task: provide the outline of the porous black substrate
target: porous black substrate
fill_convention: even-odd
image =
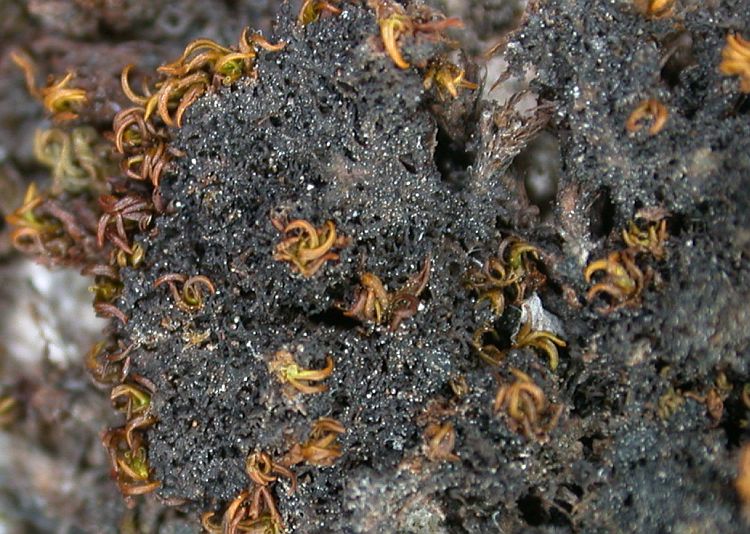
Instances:
[[[162,187],[175,212],[156,221],[157,236],[145,239],[148,266],[124,273],[125,288],[118,304],[131,318],[121,332],[135,347],[131,369],[156,383],[153,408],[160,421],[149,431],[149,461],[162,485],[157,494],[168,499],[187,499],[195,510],[218,509],[250,484],[242,468],[247,454],[261,449],[278,459],[296,442],[304,442],[314,421],[323,416],[337,418],[348,429],[340,439],[344,454],[332,468],[297,467],[301,487],[293,496],[275,491],[287,526],[300,532],[415,528],[422,521],[427,529],[452,521],[484,529],[527,490],[527,480],[541,481],[545,467],[567,462],[567,452],[544,452],[548,460],[509,465],[526,445],[490,415],[490,402],[497,384],[469,350],[468,341],[477,325],[474,302],[461,284],[472,261],[467,251],[485,257],[498,246],[496,203],[474,199],[470,185],[459,183],[467,169],[459,164],[455,175],[441,175],[435,161],[440,148],[435,114],[450,104],[472,113],[474,99],[469,91],[457,101],[445,100],[424,90],[423,76],[417,69],[399,70],[383,50],[375,17],[371,10],[347,5],[341,14],[300,28],[290,15],[282,16],[273,39],[287,42],[282,52],[260,54],[256,77],[198,100],[188,111],[184,127],[175,133],[174,145],[184,153]],[[391,333],[385,325],[375,328],[344,317],[336,304],[351,305],[362,272],[377,274],[392,291],[421,270],[426,260],[431,262],[429,285],[421,297],[420,311]],[[312,278],[304,278],[271,256],[282,235],[271,225],[271,214],[308,220],[317,225],[333,219],[338,232],[352,239],[337,262],[329,262]],[[414,472],[398,468],[406,460],[421,456],[423,426],[416,422],[429,403],[451,398],[450,380],[465,374],[472,390],[455,412],[471,423],[458,422],[460,463],[428,463]],[[289,400],[267,366],[274,353],[282,348],[291,351],[303,368],[321,368],[330,354],[336,365],[327,392]],[[179,311],[165,287],[152,287],[158,276],[171,272],[209,276],[217,290],[197,313]],[[442,52],[444,44],[424,38],[404,43],[405,59],[418,62]],[[192,342],[206,332],[208,340]]]
[[[654,266],[661,275],[640,306],[600,317],[589,307],[566,317],[568,332],[578,332],[579,348],[571,348],[571,358],[583,357],[579,369],[568,377],[572,414],[584,430],[580,473],[590,472],[580,480],[581,504],[576,511],[575,524],[583,531],[674,532],[736,532],[740,524],[731,480],[736,474],[736,446],[749,437],[741,427],[748,414],[737,398],[748,377],[750,267],[748,263],[750,216],[750,109],[736,78],[721,75],[718,68],[726,36],[734,31],[746,35],[750,27],[750,2],[737,0],[712,4],[694,1],[677,2],[670,16],[649,21],[629,2],[586,2],[554,0],[538,3],[507,49],[513,66],[535,70],[534,90],[555,104],[552,127],[559,140],[563,165],[554,228],[564,252],[552,278],[584,292],[580,271],[587,262],[624,246],[619,233],[640,208],[658,206],[670,211],[668,257]],[[733,386],[720,421],[713,422],[702,406],[690,399],[666,421],[656,416],[658,399],[670,390],[707,392],[721,371]],[[656,98],[668,108],[669,120],[661,132],[651,137],[645,129],[630,135],[624,127],[630,113],[646,98]]]
[[[342,14],[299,28],[291,16],[282,16],[274,38],[288,42],[284,51],[259,55],[257,78],[204,97],[191,107],[174,143],[183,153],[163,187],[175,213],[156,220],[157,235],[145,239],[147,267],[123,273],[125,288],[118,304],[131,318],[120,333],[136,344],[132,369],[155,382],[154,409],[160,420],[149,432],[149,458],[164,498],[187,499],[192,510],[217,509],[249,484],[242,467],[247,454],[259,449],[278,457],[305,437],[316,418],[330,416],[344,423],[343,455],[332,468],[296,467],[301,487],[289,497],[279,484],[274,491],[287,526],[299,532],[375,531],[478,532],[521,529],[652,532],[673,529],[730,531],[740,519],[732,491],[733,449],[742,437],[739,392],[747,377],[748,236],[748,114],[733,81],[716,72],[726,30],[742,24],[733,14],[747,12],[747,2],[729,2],[711,9],[684,1],[671,19],[648,21],[626,4],[534,2],[526,23],[508,47],[514,66],[536,71],[535,90],[550,103],[524,121],[494,103],[474,101],[469,91],[455,102],[426,93],[417,69],[399,70],[383,51],[372,12],[346,4]],[[568,347],[555,374],[533,350],[513,351],[504,365],[523,368],[566,413],[548,443],[527,442],[490,411],[499,377],[469,350],[468,339],[491,316],[461,285],[467,269],[496,251],[501,231],[517,231],[542,249],[549,282],[541,297],[545,307],[563,320]],[[667,260],[651,264],[661,279],[644,293],[642,305],[602,316],[583,301],[582,267],[590,260],[622,247],[618,232],[640,207],[656,205],[671,211]],[[563,164],[559,194],[552,218],[541,222],[503,171],[550,110]],[[362,272],[372,272],[395,290],[430,257],[431,279],[417,314],[392,332],[344,318],[336,303],[351,303]],[[321,224],[330,218],[353,243],[307,280],[271,256],[281,236],[269,219],[279,213]],[[267,364],[279,349],[289,349],[304,368],[321,368],[328,353],[336,361],[328,392],[288,399]],[[720,370],[735,384],[718,427],[692,399],[665,421],[657,416],[657,400],[671,388],[706,392]],[[456,426],[458,462],[433,463],[421,457],[423,412],[437,401]],[[207,275],[218,289],[200,312],[179,311],[165,287],[153,289],[156,278],[170,272]],[[658,136],[626,135],[623,122],[641,99],[656,95],[670,108],[669,123]],[[439,43],[405,41],[405,58],[415,62],[441,52]],[[463,375],[469,393],[457,400],[449,383]],[[511,306],[504,319],[518,317]]]

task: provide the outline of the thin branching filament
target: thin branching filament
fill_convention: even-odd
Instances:
[[[93,127],[81,126],[68,131],[58,128],[37,131],[34,140],[34,153],[37,160],[50,169],[53,181],[52,194],[59,194],[64,192],[79,193],[90,191],[100,192],[104,191],[106,175],[113,169],[109,161],[109,150]]]

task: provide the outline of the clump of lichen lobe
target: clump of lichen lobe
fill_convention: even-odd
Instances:
[[[399,70],[381,48],[375,16],[368,10],[348,5],[341,14],[300,28],[291,17],[282,15],[274,39],[288,43],[283,51],[259,56],[256,77],[200,99],[186,113],[183,128],[175,132],[174,145],[186,155],[176,161],[162,189],[174,212],[155,221],[156,233],[140,238],[148,251],[147,268],[123,271],[124,290],[118,304],[131,318],[118,333],[134,344],[132,370],[152,380],[157,388],[151,404],[160,421],[149,430],[149,461],[162,485],[158,492],[162,498],[191,501],[198,510],[230,501],[249,483],[243,468],[247,454],[263,450],[277,459],[306,437],[319,417],[334,417],[347,428],[339,439],[345,455],[330,469],[299,467],[300,488],[292,498],[277,490],[282,514],[301,513],[308,524],[315,518],[311,495],[330,519],[344,510],[340,497],[345,473],[360,469],[393,469],[409,450],[421,445],[421,428],[413,422],[429,401],[444,392],[466,358],[467,312],[457,313],[464,291],[456,274],[467,268],[463,245],[490,240],[492,213],[470,214],[462,197],[444,182],[434,163],[437,127],[419,70]],[[428,258],[432,260],[428,287],[420,296],[419,311],[392,332],[345,317],[341,309],[352,305],[362,272],[373,273],[394,290],[418,273]],[[308,220],[317,227],[330,219],[349,241],[338,261],[328,262],[312,277],[302,277],[272,255],[282,236],[271,217]],[[278,350],[289,350],[303,369],[321,369],[329,354],[336,364],[326,392],[289,398],[267,365]],[[216,290],[197,311],[179,309],[166,287],[154,287],[154,280],[167,273],[208,276]],[[414,46],[415,53],[429,57],[444,52],[444,42],[426,40]]]

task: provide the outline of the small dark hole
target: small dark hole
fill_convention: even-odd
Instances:
[[[508,232],[512,230],[513,226],[504,218],[500,215],[497,215],[495,219],[495,229],[504,232]]]
[[[603,446],[602,444],[605,440],[604,436],[599,433],[594,433],[594,434],[581,437],[579,440],[583,447],[583,453],[584,457],[593,462],[599,461],[603,451]]]
[[[544,506],[543,500],[537,495],[529,493],[519,498],[517,502],[517,506],[521,514],[523,520],[530,526],[540,526],[548,522],[550,518],[550,515],[548,511]]]
[[[680,81],[680,75],[683,70],[696,62],[693,53],[693,39],[689,32],[684,31],[668,36],[663,43],[665,54],[662,60],[663,64],[660,74],[662,80],[671,87],[678,85]]]
[[[463,270],[461,264],[457,262],[451,262],[448,266],[448,272],[451,277],[457,277],[461,274]],[[0,220],[0,223],[2,223],[2,220]]]
[[[609,189],[603,187],[598,193],[590,209],[590,231],[593,237],[597,238],[601,238],[610,234],[614,226],[615,208],[612,202]]]
[[[346,146],[342,146],[343,151],[345,155],[350,161],[357,162],[358,158],[352,150]]]
[[[413,161],[412,155],[399,155],[399,160],[406,170],[412,174],[416,174],[417,172],[416,166]]]
[[[737,114],[750,114],[750,95],[746,94],[742,94],[738,100],[737,109]]]
[[[565,484],[564,486],[569,490],[577,497],[579,498],[579,499],[583,497],[584,493],[584,491],[582,487],[576,484],[572,483],[570,484]]]
[[[205,247],[202,243],[198,242],[194,244],[194,250],[197,257],[200,258],[204,257],[205,253]]]
[[[657,187],[654,193],[656,202],[659,203],[663,203],[665,200],[666,196],[666,192],[664,188],[660,186],[661,187]],[[636,212],[637,210],[639,208],[636,208]]]
[[[341,310],[336,308],[330,308],[322,312],[310,317],[310,319],[313,323],[345,330],[349,330],[357,327],[360,323],[360,322],[352,318],[345,316]]]
[[[457,189],[463,187],[467,177],[467,169],[472,163],[472,158],[470,153],[452,139],[442,128],[438,128],[437,145],[434,157],[436,165],[444,181],[450,185]]]
[[[685,214],[678,213],[674,213],[669,216],[667,223],[668,232],[670,236],[677,237],[687,232],[688,228],[688,218],[683,215]]]
[[[663,370],[671,365],[669,362],[660,358],[655,361],[654,365],[656,374],[661,374]]]
[[[733,448],[739,446],[747,430],[743,426],[743,421],[747,421],[748,410],[739,398],[733,396],[728,399],[724,406],[724,413],[722,419],[721,427],[725,432],[726,439],[728,446]]]

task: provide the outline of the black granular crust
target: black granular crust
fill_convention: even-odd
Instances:
[[[456,102],[425,91],[420,71],[398,69],[384,51],[372,11],[342,3],[343,13],[300,28],[290,14],[282,14],[272,39],[288,43],[281,52],[260,52],[256,77],[205,96],[190,107],[173,143],[183,153],[162,186],[174,213],[156,220],[156,234],[142,238],[149,261],[144,269],[123,271],[125,289],[117,304],[131,319],[119,333],[135,344],[131,369],[156,383],[153,405],[160,421],[148,431],[149,459],[164,499],[187,499],[190,510],[218,510],[250,484],[242,468],[247,454],[260,449],[279,459],[296,442],[304,441],[314,420],[324,416],[339,420],[348,430],[340,439],[344,453],[332,468],[297,466],[301,487],[289,497],[283,480],[273,489],[288,528],[301,532],[671,531],[731,532],[741,519],[732,488],[736,446],[747,438],[740,392],[748,377],[750,178],[750,115],[747,101],[738,97],[737,81],[716,70],[727,31],[748,28],[748,1],[732,0],[713,7],[685,0],[668,19],[648,20],[624,2],[533,1],[523,25],[505,48],[513,67],[534,70],[532,88],[548,105],[523,119],[467,90]],[[552,400],[565,406],[561,422],[544,445],[521,438],[490,410],[500,375],[482,363],[469,347],[470,336],[492,316],[461,284],[466,271],[487,258],[510,231],[541,248],[548,285],[538,294],[546,310],[560,319],[568,345],[554,374],[536,350],[512,350],[503,365],[526,370]],[[620,231],[640,208],[655,206],[669,210],[667,259],[648,264],[655,277],[639,305],[602,316],[586,301],[582,270],[588,262],[623,247]],[[428,257],[432,273],[418,313],[392,332],[343,317],[338,305],[351,305],[361,272],[372,272],[394,290],[419,270]],[[562,165],[556,203],[545,219],[537,216],[505,170],[530,137],[543,112],[551,116],[549,130],[558,140]],[[352,243],[311,278],[304,278],[271,256],[282,236],[271,224],[272,213],[322,224],[329,218]],[[323,368],[327,354],[336,361],[327,392],[287,399],[267,363],[280,348],[292,351],[302,368]],[[423,413],[432,402],[447,406],[456,429],[458,462],[429,463],[422,454]],[[669,418],[657,416],[658,400],[671,389],[706,393],[720,370],[734,386],[717,424],[690,398]],[[200,311],[187,314],[176,307],[166,287],[153,288],[154,280],[167,273],[209,276],[217,290]],[[669,123],[657,136],[623,129],[630,111],[649,96],[660,99],[669,108]],[[403,42],[406,60],[416,62],[442,53],[444,45],[424,37]],[[449,383],[463,375],[470,393],[456,401]],[[501,322],[517,325],[518,309],[510,305]]]
[[[163,190],[176,212],[157,221],[157,236],[144,241],[153,263],[146,269],[127,272],[121,304],[131,318],[125,330],[136,346],[132,369],[156,382],[153,403],[160,422],[149,431],[149,458],[164,498],[188,499],[201,508],[227,502],[250,483],[242,470],[246,454],[261,449],[279,458],[295,441],[304,441],[313,422],[322,415],[338,419],[348,430],[340,439],[346,455],[332,469],[298,469],[303,481],[295,497],[278,496],[284,515],[298,514],[306,521],[344,519],[344,487],[355,473],[391,473],[407,453],[420,450],[422,429],[414,422],[429,401],[450,392],[448,381],[468,366],[473,303],[466,299],[460,278],[469,265],[465,245],[493,241],[492,212],[473,213],[461,195],[447,185],[434,164],[437,130],[419,72],[399,70],[381,48],[376,21],[371,11],[348,6],[341,15],[301,28],[285,19],[273,39],[288,43],[282,52],[260,54],[256,79],[226,88],[193,104],[173,144],[187,155],[179,159]],[[417,273],[429,257],[433,265],[419,313],[392,333],[385,328],[364,328],[338,311],[337,303],[352,304],[361,272],[374,272],[393,290]],[[306,279],[291,271],[289,264],[272,260],[272,251],[282,236],[271,224],[271,213],[309,220],[318,225],[329,219],[353,242],[341,252],[341,261],[327,263],[315,276]],[[266,365],[275,350],[290,349],[302,367],[322,368],[328,354],[336,361],[328,392],[288,401]],[[153,290],[154,279],[170,272],[207,275],[218,289],[201,311],[191,314],[178,310],[165,286]],[[425,41],[405,50],[429,56],[440,52],[441,44]],[[210,338],[198,346],[191,345],[189,336],[210,331]]]
[[[595,466],[602,471],[579,478],[576,487],[587,503],[575,520],[581,531],[674,532],[690,530],[733,533],[739,526],[732,483],[735,472],[737,444],[748,441],[747,431],[740,428],[748,415],[738,396],[748,377],[750,334],[747,328],[750,277],[748,229],[750,225],[750,118],[747,97],[740,95],[738,78],[722,75],[718,68],[727,35],[735,31],[747,36],[750,25],[750,3],[740,0],[710,4],[688,0],[676,2],[670,17],[648,20],[630,2],[614,3],[555,0],[540,2],[508,48],[511,63],[517,67],[534,65],[534,90],[554,102],[553,127],[560,142],[563,166],[553,231],[562,238],[563,259],[556,267],[555,278],[585,291],[580,272],[586,262],[623,247],[620,231],[641,207],[660,206],[670,211],[668,259],[653,266],[659,274],[658,289],[645,292],[642,306],[601,317],[589,307],[564,319],[569,333],[578,332],[580,347],[570,349],[571,360],[583,355],[580,369],[569,377],[571,421],[580,420],[584,431],[578,476]],[[721,371],[735,387],[725,400],[722,421],[713,423],[702,405],[690,400],[665,421],[656,416],[658,399],[670,390],[706,392]],[[646,129],[631,135],[624,128],[629,115],[646,98],[658,98],[670,112],[667,124],[658,135],[649,136]]]

